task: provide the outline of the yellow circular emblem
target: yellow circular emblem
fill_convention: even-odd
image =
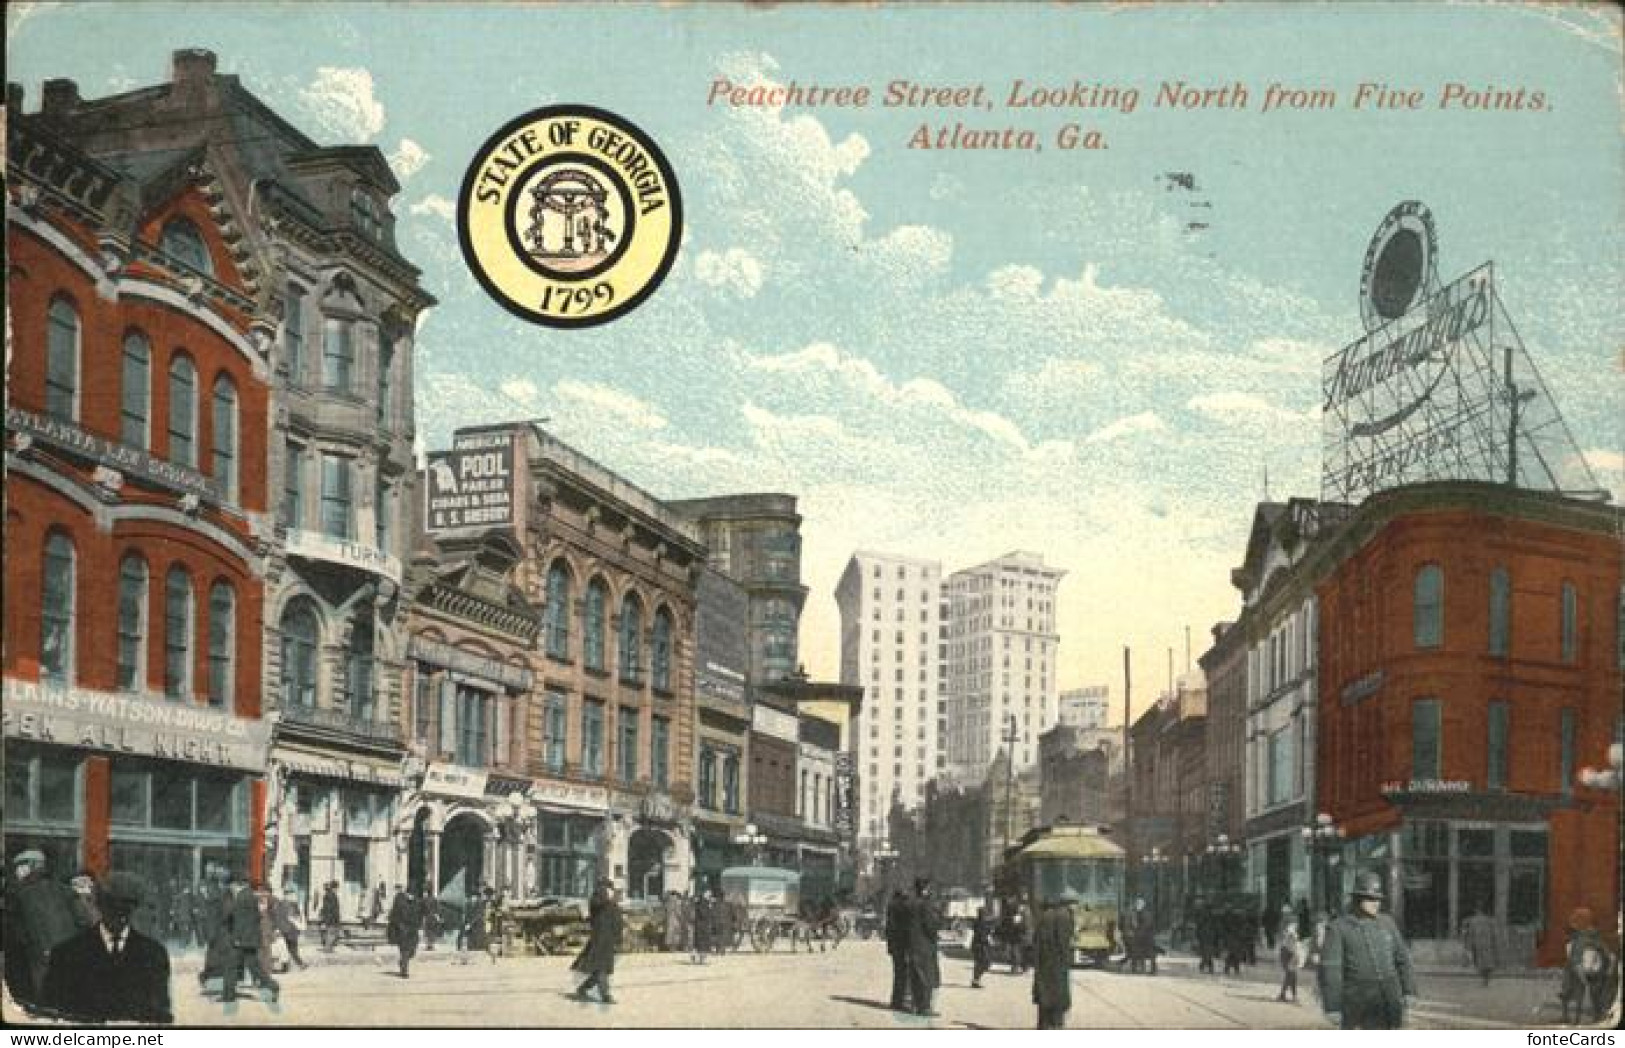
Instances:
[[[467,264],[486,291],[510,312],[533,322],[554,327],[586,327],[611,321],[638,305],[655,290],[674,262],[681,231],[681,198],[671,167],[662,152],[641,130],[613,113],[587,106],[565,105],[540,108],[515,119],[488,139],[470,165],[460,193],[458,209],[459,240]]]

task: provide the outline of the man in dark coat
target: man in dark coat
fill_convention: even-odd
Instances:
[[[1063,1029],[1071,1003],[1070,983],[1075,927],[1072,907],[1079,898],[1068,889],[1045,907],[1035,929],[1035,955],[1032,1000],[1038,1009],[1038,1029]]]
[[[690,923],[691,941],[690,946],[692,963],[706,964],[713,947],[713,930],[717,917],[712,901],[704,889],[697,889],[692,897]]]
[[[1204,900],[1198,900],[1195,919],[1197,943],[1199,958],[1198,973],[1214,974],[1214,958],[1217,951],[1219,937],[1216,915],[1210,903]]]
[[[572,970],[587,976],[571,996],[578,1000],[588,1000],[587,991],[597,985],[603,1003],[615,1003],[611,993],[610,982],[622,929],[622,915],[615,896],[615,888],[606,881],[600,881],[589,904],[589,940],[581,953],[572,964]]]
[[[992,961],[992,940],[995,924],[991,904],[985,902],[979,909],[975,918],[972,932],[971,949],[973,960],[973,976],[971,986],[975,988],[982,988],[981,978],[990,969]]]
[[[1415,996],[1416,990],[1411,961],[1406,944],[1393,920],[1379,911],[1383,897],[1381,877],[1368,871],[1357,878],[1350,912],[1332,922],[1322,950],[1321,977],[1322,1006],[1330,1021],[1344,1029],[1402,1029],[1407,1000]]]
[[[77,898],[72,889],[48,876],[45,856],[41,851],[29,849],[19,854],[14,861],[15,882],[8,891],[4,929],[4,969],[6,982],[18,1003],[28,1010],[39,1003],[51,952],[59,944],[76,935],[81,929],[76,920]]]
[[[130,927],[130,918],[140,905],[143,887],[138,877],[117,872],[97,887],[98,922],[54,948],[43,986],[42,1005],[50,1015],[76,1022],[128,1021],[167,1025],[174,1021],[170,1000],[170,961],[164,945]]]
[[[323,952],[332,953],[337,944],[342,923],[340,905],[337,893],[338,882],[328,882],[324,887],[323,894],[318,911],[318,919]]]
[[[398,884],[387,920],[387,940],[399,950],[399,973],[402,978],[409,978],[409,964],[416,952],[423,915],[420,904],[408,890]]]
[[[238,982],[245,971],[254,979],[256,985],[270,989],[273,1002],[279,997],[280,986],[266,968],[267,958],[262,955],[263,936],[261,908],[258,897],[239,875],[231,884],[232,893],[226,904],[222,934],[229,948],[222,984],[221,1001],[227,1003],[235,1002]]]
[[[281,936],[288,951],[291,962],[303,969],[308,966],[299,955],[299,941],[301,933],[300,921],[301,917],[297,893],[292,889],[288,889],[280,901],[272,900],[274,929]]]
[[[932,997],[941,980],[938,958],[938,937],[941,921],[929,879],[921,877],[915,880],[915,896],[908,904],[907,914],[909,982],[914,1014],[924,1016],[934,1016],[939,1014],[932,1010]]]
[[[893,977],[890,1007],[895,1011],[907,1010],[910,977],[909,944],[909,901],[901,890],[895,890],[887,907],[885,932],[888,952],[891,958]]]

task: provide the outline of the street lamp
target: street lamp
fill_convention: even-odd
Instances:
[[[745,848],[749,857],[751,865],[760,865],[760,853],[768,839],[765,834],[760,833],[755,823],[747,823],[742,832],[733,838],[734,843]]]
[[[1329,915],[1335,912],[1330,880],[1330,855],[1339,848],[1346,831],[1342,827],[1335,825],[1333,818],[1330,814],[1322,812],[1317,815],[1313,823],[1302,828],[1301,832],[1306,844],[1311,851],[1321,885],[1321,909]]]
[[[1620,743],[1614,743],[1608,749],[1608,768],[1598,769],[1587,766],[1581,769],[1578,776],[1581,785],[1591,789],[1604,790],[1619,790],[1621,785],[1622,747]]]
[[[509,841],[509,860],[502,874],[508,886],[499,883],[498,891],[512,891],[517,897],[523,892],[528,892],[528,887],[523,884],[523,845],[529,830],[537,816],[539,810],[517,791],[512,791],[497,806],[495,811],[504,839]]]
[[[1207,847],[1206,852],[1218,869],[1218,892],[1228,892],[1228,869],[1231,858],[1238,855],[1241,850],[1239,845],[1231,842],[1227,834],[1219,834],[1215,842]]]
[[[1153,927],[1158,928],[1162,922],[1160,910],[1161,890],[1160,885],[1164,868],[1170,860],[1170,856],[1163,854],[1159,847],[1153,847],[1149,856],[1144,857],[1143,861],[1151,867],[1151,892],[1152,896],[1151,905]]]

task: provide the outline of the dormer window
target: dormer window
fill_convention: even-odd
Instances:
[[[372,240],[380,240],[382,235],[381,208],[373,196],[361,189],[352,190],[350,206],[352,224],[362,234]]]
[[[176,218],[168,222],[163,229],[160,242],[161,251],[171,259],[211,278],[214,272],[211,259],[202,235],[192,222],[183,218]]]

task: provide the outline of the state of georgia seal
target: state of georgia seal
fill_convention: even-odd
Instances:
[[[613,113],[579,104],[539,108],[510,122],[485,142],[465,174],[457,208],[459,239],[466,262],[479,282],[505,309],[527,320],[550,327],[575,328],[607,323],[637,306],[655,290],[673,264],[681,232],[681,198],[671,167],[659,148],[637,127]]]

